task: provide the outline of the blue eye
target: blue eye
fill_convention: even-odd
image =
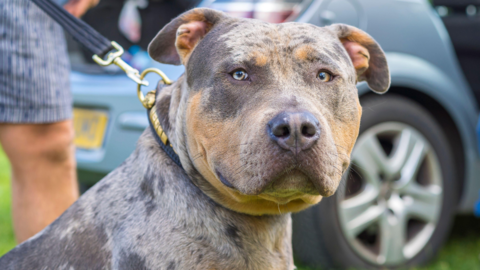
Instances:
[[[236,80],[241,80],[239,81],[246,80],[248,77],[248,73],[247,75],[246,71],[242,70],[237,70],[232,73],[232,77]]]
[[[333,76],[329,73],[324,71],[322,71],[318,74],[318,78],[323,82],[326,82],[331,81],[332,77]]]

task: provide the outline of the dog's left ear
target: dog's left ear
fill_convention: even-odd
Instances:
[[[334,24],[327,27],[327,28],[333,31],[338,37],[348,53],[357,72],[357,81],[366,81],[372,90],[377,93],[385,93],[388,89],[390,85],[390,75],[385,55],[379,44],[369,35],[363,31],[355,27],[342,24]]]
[[[150,43],[148,49],[149,55],[155,60],[162,63],[175,65],[186,64],[193,50],[198,43],[221,19],[227,17],[223,13],[211,9],[203,8],[197,8],[186,12],[174,19],[162,29]]]

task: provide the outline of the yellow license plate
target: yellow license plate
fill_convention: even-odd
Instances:
[[[101,111],[73,108],[73,120],[75,132],[75,143],[76,147],[80,148],[89,149],[94,149],[99,148],[102,146],[107,125],[108,119],[107,113]]]

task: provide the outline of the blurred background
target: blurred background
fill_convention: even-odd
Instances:
[[[480,165],[478,121],[480,96],[480,0],[471,0],[204,0],[101,0],[99,5],[81,18],[108,38],[117,42],[125,48],[124,60],[139,70],[149,67],[161,68],[172,80],[183,74],[183,68],[155,63],[145,51],[151,39],[170,20],[186,10],[195,7],[208,7],[224,11],[234,16],[258,19],[274,23],[297,21],[323,26],[335,23],[344,23],[358,27],[373,36],[386,52],[392,78],[392,87],[386,95],[380,96],[371,93],[365,84],[358,85],[363,112],[360,135],[352,156],[352,166],[335,195],[322,201],[319,205],[294,215],[294,256],[299,269],[376,269],[405,268],[426,269],[480,269],[480,220],[475,215],[480,216]],[[117,166],[132,152],[139,136],[148,125],[146,113],[136,96],[134,83],[116,66],[100,67],[93,62],[87,51],[68,37],[71,66],[71,80],[74,97],[74,117],[79,181],[84,192]],[[11,224],[9,166],[7,159],[0,150],[0,256],[15,246]],[[159,79],[153,76],[147,78],[151,83]]]

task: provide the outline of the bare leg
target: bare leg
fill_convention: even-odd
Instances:
[[[68,208],[79,197],[78,185],[76,180],[75,161],[73,139],[73,128],[71,120],[48,124],[0,124],[0,141],[11,163],[12,171],[12,206],[14,229],[17,242],[21,243],[40,231],[52,222]]]

